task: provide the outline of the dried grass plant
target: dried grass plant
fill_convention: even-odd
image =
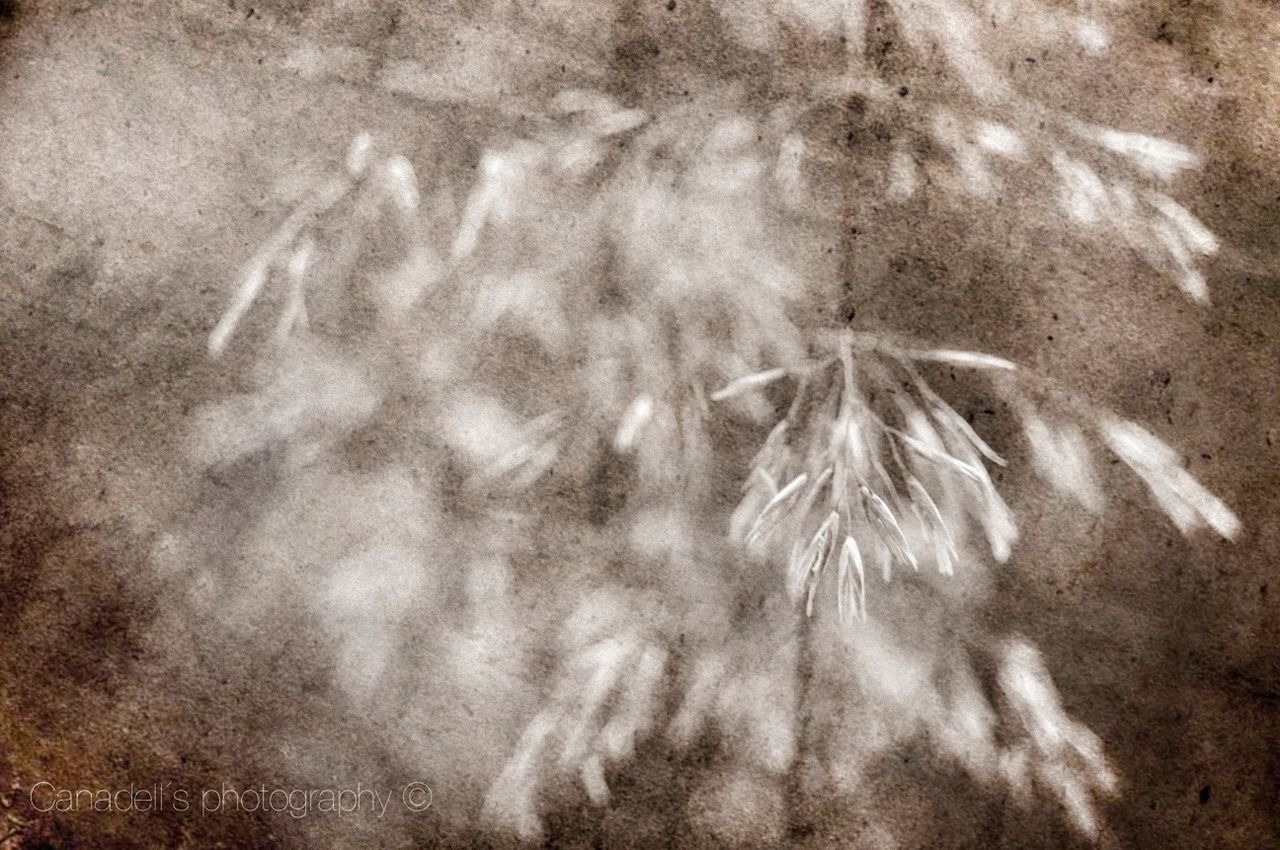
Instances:
[[[842,222],[838,198],[851,193],[889,207],[926,199],[984,210],[1004,224],[1130,249],[1198,304],[1209,300],[1197,259],[1217,250],[1216,238],[1171,193],[1198,158],[1181,144],[1127,127],[1104,127],[1023,94],[1004,68],[1030,47],[1052,45],[1087,58],[1107,50],[1106,24],[1090,8],[979,0],[890,0],[886,3],[723,0],[713,6],[720,51],[768,64],[799,44],[827,58],[790,73],[774,66],[771,103],[705,71],[686,98],[649,95],[631,80],[610,91],[567,86],[481,146],[472,174],[438,173],[360,136],[340,172],[317,185],[254,255],[208,345],[214,357],[237,345],[256,351],[255,388],[199,413],[192,452],[203,466],[272,462],[281,471],[240,551],[257,576],[206,593],[224,616],[258,623],[283,598],[299,599],[329,630],[338,683],[353,702],[402,718],[425,686],[480,703],[472,723],[502,739],[493,748],[468,751],[467,736],[434,747],[465,753],[483,825],[536,839],[547,811],[582,790],[598,806],[610,801],[610,777],[651,740],[679,750],[714,732],[733,794],[750,796],[767,836],[782,777],[805,766],[804,781],[857,792],[880,755],[920,737],[982,782],[1053,795],[1082,834],[1100,832],[1100,805],[1120,784],[1097,736],[1065,713],[1040,653],[1017,635],[990,634],[957,648],[942,625],[977,632],[964,613],[982,594],[988,565],[1016,557],[1020,518],[999,491],[1004,458],[948,398],[949,386],[977,387],[1020,420],[1024,452],[1049,488],[1089,512],[1105,511],[1109,477],[1097,462],[1107,452],[1142,479],[1158,508],[1183,532],[1241,533],[1236,515],[1189,474],[1176,451],[1148,430],[997,354],[959,350],[846,322],[838,306],[852,297],[832,266],[806,260]],[[849,149],[819,138],[822,110],[851,103],[878,116],[888,135]],[[929,73],[908,95],[869,57],[883,26],[893,26]],[[517,4],[490,9],[492,31],[551,40]],[[709,789],[701,803],[710,830],[741,838],[715,806],[729,791]],[[434,646],[431,662],[414,662],[402,647],[407,630]],[[894,602],[904,581],[928,589],[926,605]],[[991,657],[999,674],[985,686],[974,673],[974,652]]]

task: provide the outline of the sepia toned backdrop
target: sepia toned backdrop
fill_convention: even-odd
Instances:
[[[467,684],[472,701],[424,697],[352,710],[317,659],[324,637],[290,624],[288,611],[238,612],[233,635],[190,619],[183,580],[157,566],[168,531],[206,503],[219,505],[199,521],[235,528],[271,486],[245,470],[220,478],[190,471],[190,421],[209,401],[245,390],[253,366],[244,347],[215,362],[206,344],[245,264],[313,181],[340,168],[351,140],[366,130],[424,175],[465,176],[493,139],[520,139],[529,114],[565,87],[608,87],[624,105],[653,109],[692,79],[744,79],[743,103],[768,98],[807,69],[807,52],[784,56],[785,74],[725,51],[697,3],[548,3],[490,14],[472,2],[470,3],[0,1],[0,672],[1,847],[457,845],[509,841],[478,820],[479,801],[528,717],[487,701],[488,680]],[[1277,495],[1280,242],[1280,15],[1272,3],[1132,3],[1117,14],[1110,51],[1095,62],[1047,49],[1009,70],[1022,88],[1104,124],[1177,139],[1204,158],[1177,195],[1216,234],[1222,249],[1203,264],[1212,303],[1199,307],[1107,240],[1071,241],[1033,227],[1001,243],[1004,221],[961,208],[892,213],[852,195],[836,164],[814,193],[843,226],[837,243],[796,261],[815,275],[849,275],[877,282],[850,305],[865,326],[906,331],[946,347],[985,350],[1032,366],[1154,430],[1183,452],[1189,470],[1237,512],[1246,529],[1237,541],[1181,537],[1134,482],[1109,479],[1111,509],[1099,518],[1076,512],[1025,486],[1014,495],[1024,537],[1010,563],[992,568],[991,594],[963,628],[1021,634],[1041,650],[1069,712],[1100,736],[1121,778],[1120,794],[1103,808],[1111,846],[1264,847],[1280,842],[1280,630],[1276,622]],[[762,795],[711,748],[681,755],[643,748],[604,809],[572,797],[544,820],[556,846],[715,846],[736,843],[818,847],[1069,846],[1078,839],[1050,800],[1021,804],[910,748],[877,767],[863,794],[817,793],[793,779]],[[329,781],[392,788],[423,780],[434,792],[428,811],[358,819],[34,812],[24,795],[37,780],[63,787],[216,786],[225,781],[287,787]],[[931,68],[889,55],[882,68],[911,97],[931,80]],[[837,111],[814,118],[834,138],[876,131]],[[1015,180],[1005,192],[1034,198],[1048,187]],[[983,424],[994,443],[1012,432],[993,418]],[[515,31],[509,20],[543,22]]]

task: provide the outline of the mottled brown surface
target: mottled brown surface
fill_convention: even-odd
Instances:
[[[336,715],[303,647],[282,647],[284,662],[263,669],[260,655],[234,646],[193,646],[179,653],[200,663],[175,665],[157,613],[173,593],[147,564],[155,535],[199,494],[178,473],[183,415],[240,380],[236,367],[208,363],[204,343],[239,266],[282,213],[276,179],[330,169],[355,133],[371,126],[425,170],[465,168],[492,127],[513,127],[499,100],[464,116],[453,106],[390,93],[364,78],[305,80],[281,65],[286,50],[304,42],[352,45],[372,56],[447,60],[449,8],[427,13],[301,2],[133,3],[0,1],[0,487],[0,782],[17,790],[0,801],[23,827],[19,847],[269,846],[303,840],[296,823],[225,818],[41,816],[25,808],[22,789],[41,778],[63,785],[215,784],[228,775],[271,784],[273,731],[308,717],[330,739],[333,770],[404,780],[375,729]],[[1197,309],[1135,262],[1093,255],[1098,245],[1022,244],[1016,257],[964,242],[971,221],[942,215],[916,236],[878,234],[915,226],[909,216],[863,222],[853,210],[848,270],[887,282],[856,302],[858,320],[1014,356],[1152,426],[1187,453],[1190,469],[1236,509],[1248,530],[1237,544],[1178,537],[1134,481],[1114,477],[1113,509],[1094,524],[1017,492],[1027,537],[998,578],[996,600],[980,615],[1041,645],[1069,708],[1104,738],[1124,777],[1123,794],[1107,811],[1119,847],[1264,847],[1280,845],[1280,631],[1276,620],[1280,438],[1280,302],[1280,169],[1280,21],[1273,3],[1146,3],[1126,13],[1133,30],[1100,75],[1051,56],[1020,72],[1035,91],[1069,95],[1096,120],[1176,135],[1204,152],[1207,168],[1181,196],[1220,237],[1225,250],[1207,267],[1214,305]],[[1049,810],[1022,810],[923,760],[887,767],[872,801],[791,796],[786,843],[804,847],[859,846],[858,805],[889,812],[903,846],[1056,846],[1073,840]],[[612,811],[567,807],[549,825],[565,846],[693,844],[700,839],[677,813],[698,754],[680,763],[655,750],[618,786]],[[569,56],[570,73],[626,77],[671,43],[689,61],[699,64],[696,9],[683,24],[614,23],[617,51]],[[336,826],[328,841],[461,844],[474,839],[440,787],[438,810],[412,822]],[[498,57],[517,91],[555,90],[511,57]],[[413,154],[457,138],[452,162],[422,163]],[[659,72],[633,72],[659,90]]]

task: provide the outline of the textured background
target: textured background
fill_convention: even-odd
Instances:
[[[574,73],[626,74],[655,56],[637,48],[566,51],[560,64],[452,27],[465,5],[287,2],[7,2],[0,1],[0,680],[0,781],[20,789],[41,778],[65,785],[212,784],[249,761],[269,771],[274,729],[303,717],[332,741],[333,764],[360,773],[386,770],[377,730],[327,712],[325,690],[305,676],[255,668],[259,656],[211,646],[209,664],[172,665],[153,627],[169,592],[147,564],[154,537],[188,494],[175,470],[182,419],[197,404],[234,386],[234,370],[206,362],[205,335],[223,308],[237,269],[282,214],[291,184],[333,167],[354,134],[371,127],[425,171],[464,168],[491,127],[509,126],[511,104],[556,88],[544,68],[564,64]],[[1266,847],[1280,842],[1280,633],[1276,618],[1277,503],[1280,240],[1280,14],[1273,3],[1182,1],[1131,6],[1111,58],[1090,69],[1049,55],[1020,72],[1020,82],[1108,123],[1175,137],[1203,152],[1207,165],[1178,194],[1219,236],[1225,248],[1207,267],[1214,305],[1197,309],[1133,262],[1118,267],[1101,246],[1024,245],[1019,256],[950,255],[937,232],[897,238],[892,258],[864,249],[856,262],[903,276],[859,312],[868,321],[989,350],[1032,364],[1157,430],[1185,453],[1191,470],[1238,511],[1248,530],[1237,544],[1181,539],[1131,482],[1103,520],[1092,523],[1019,495],[1027,538],[997,580],[998,600],[984,615],[1040,644],[1071,711],[1104,738],[1126,781],[1108,815],[1120,846]],[[957,776],[922,765],[889,777],[872,802],[908,846],[1026,846],[1068,841],[1055,818],[968,790]],[[0,801],[53,847],[301,841],[297,824],[226,818],[203,821],[156,816],[32,818],[16,792]],[[553,836],[567,845],[693,839],[668,813],[681,788],[676,768],[657,759],[619,796],[618,817],[583,808],[557,817]],[[876,846],[843,800],[805,800],[786,838],[810,846]],[[380,826],[388,842],[464,840],[441,786],[436,811],[415,822]],[[432,88],[388,85],[396,60],[478,69]],[[923,270],[940,267],[968,288],[918,305]],[[607,18],[574,17],[582,44],[613,44]],[[697,42],[696,20],[675,18],[664,31],[685,50]],[[320,49],[333,70],[316,76],[297,72],[304,48]],[[427,163],[414,154],[453,138],[452,158]]]

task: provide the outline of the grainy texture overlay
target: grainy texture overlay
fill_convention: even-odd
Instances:
[[[403,0],[0,1],[0,848],[280,846],[1280,847],[1280,632],[1276,621],[1280,438],[1280,12],[1273,2],[961,0],[460,0],[428,4]]]

